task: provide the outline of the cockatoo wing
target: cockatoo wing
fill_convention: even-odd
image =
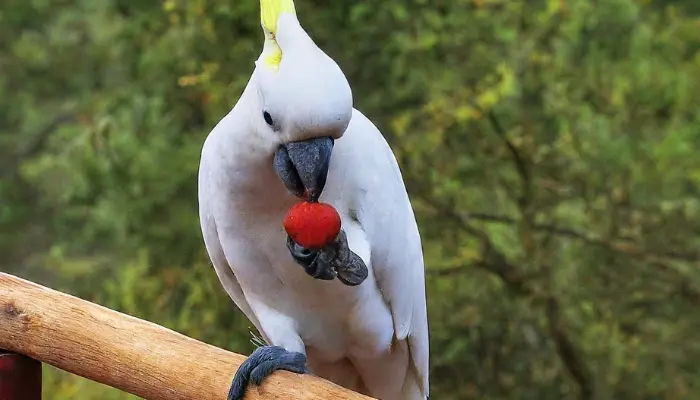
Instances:
[[[254,325],[261,334],[265,335],[255,314],[246,299],[240,284],[226,258],[220,241],[213,210],[216,205],[211,203],[217,198],[214,185],[216,181],[212,175],[214,173],[208,164],[213,155],[208,156],[204,153],[201,158],[198,183],[200,224],[206,248],[217,275],[228,295],[238,307]],[[203,153],[210,150],[206,143],[203,147]]]
[[[332,179],[342,179],[352,186],[344,190],[355,202],[349,206],[355,211],[369,243],[371,265],[380,290],[392,313],[395,335],[398,340],[407,340],[416,384],[425,396],[428,392],[428,376],[429,342],[423,255],[421,241],[415,218],[397,161],[390,147],[376,126],[356,109],[348,129],[336,146],[333,157],[348,157],[341,165],[347,165],[350,159],[349,153],[353,153],[352,166]]]

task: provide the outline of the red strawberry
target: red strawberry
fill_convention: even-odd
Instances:
[[[330,204],[304,201],[296,204],[290,208],[284,220],[283,224],[286,232],[295,242],[307,249],[318,249],[323,247],[335,239],[339,232],[341,227],[341,220],[337,211]]]

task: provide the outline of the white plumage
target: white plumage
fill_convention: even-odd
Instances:
[[[199,212],[205,244],[220,281],[229,295],[269,343],[306,354],[311,372],[346,387],[385,400],[427,399],[429,347],[423,260],[420,238],[415,219],[395,157],[381,134],[371,121],[352,107],[351,94],[338,79],[339,68],[308,37],[292,13],[281,14],[275,39],[284,54],[278,71],[273,71],[259,62],[238,102],[210,133],[202,149],[199,176]],[[345,286],[336,279],[329,281],[313,279],[290,256],[282,223],[287,210],[300,199],[289,193],[274,171],[272,160],[275,150],[281,143],[306,139],[320,135],[329,135],[335,138],[326,186],[319,200],[334,206],[339,212],[350,249],[362,258],[369,270],[369,277],[359,286]],[[268,126],[261,115],[267,109],[281,125],[277,130]]]

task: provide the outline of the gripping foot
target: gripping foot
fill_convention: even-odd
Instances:
[[[316,279],[325,280],[332,280],[337,277],[342,283],[348,286],[356,286],[362,283],[368,276],[368,268],[360,257],[349,248],[347,237],[345,232],[341,230],[335,240],[327,245],[323,248],[314,250],[306,249],[295,242],[291,237],[287,236],[287,247],[295,261],[304,268],[307,273]]]
[[[242,400],[249,383],[251,382],[257,386],[269,375],[278,370],[285,370],[299,374],[308,373],[306,366],[306,357],[303,353],[295,352],[290,352],[279,346],[264,346],[258,348],[244,361],[236,372],[228,395],[228,400]]]

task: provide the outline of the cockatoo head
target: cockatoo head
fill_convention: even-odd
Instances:
[[[302,198],[316,200],[324,188],[334,141],[342,136],[352,117],[353,101],[350,85],[339,66],[317,46],[301,26],[297,18],[293,0],[261,0],[261,23],[265,36],[265,43],[262,54],[256,62],[256,80],[258,91],[259,106],[258,115],[252,117],[257,121],[260,133],[274,142],[274,169],[289,191]]]

